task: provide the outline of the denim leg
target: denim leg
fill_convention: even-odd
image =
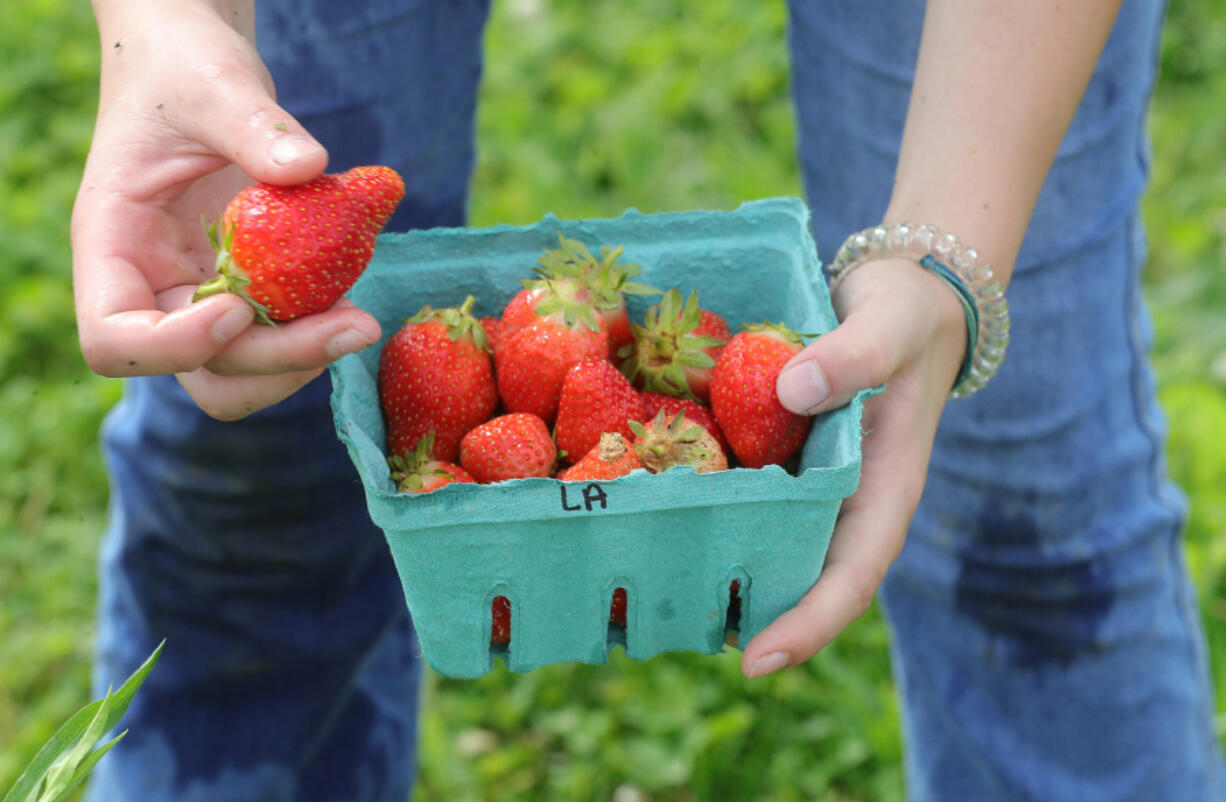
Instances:
[[[1042,192],[1009,291],[1014,339],[1001,371],[983,392],[948,404],[937,435],[927,485],[904,549],[882,587],[903,711],[908,792],[915,802],[975,800],[1190,802],[1226,799],[1226,776],[1212,724],[1213,701],[1205,646],[1182,550],[1183,501],[1163,467],[1164,430],[1148,360],[1150,333],[1140,288],[1146,246],[1137,208],[1150,168],[1144,126],[1154,79],[1163,6],[1159,0],[1127,0]],[[877,1],[815,3],[792,0],[790,33],[800,153],[819,249],[827,262],[846,234],[879,221],[889,199],[919,39],[924,4]]]
[[[361,485],[332,425],[327,373],[291,398],[239,422],[219,423],[202,414],[172,377],[132,379],[104,426],[103,445],[112,488],[110,519],[101,552],[95,693],[122,682],[164,637],[165,651],[123,721],[130,733],[97,767],[86,798],[100,802],[349,800],[401,802],[409,797],[414,779],[420,650],[385,539],[369,520]],[[408,191],[389,229],[462,225],[473,158],[473,124],[487,2],[371,2],[364,4],[260,0],[258,41],[283,103],[330,149],[330,172],[362,163],[391,164],[405,177]]]

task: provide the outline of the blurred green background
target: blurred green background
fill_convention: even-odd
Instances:
[[[78,354],[70,290],[69,216],[97,105],[97,44],[89,4],[64,0],[5,0],[0,35],[0,489],[0,789],[6,789],[36,749],[88,696],[97,546],[108,492],[96,440],[100,419],[120,394],[120,382],[91,375]],[[519,677],[500,670],[477,682],[428,679],[422,733],[419,799],[466,800],[901,800],[903,795],[897,702],[889,675],[886,628],[874,610],[808,665],[750,685],[740,680],[736,652],[717,657],[667,656],[642,665],[617,658],[609,668],[562,666]],[[733,207],[744,199],[801,192],[794,163],[782,2],[737,4],[729,0],[643,0],[632,14],[612,0],[565,4],[534,0],[501,0],[490,23],[472,223],[531,222],[549,210],[566,217],[615,215],[632,205],[644,211]],[[1170,424],[1169,465],[1192,502],[1186,540],[1210,643],[1220,711],[1226,711],[1226,357],[1226,27],[1226,5],[1175,0],[1164,38],[1161,83],[1153,106],[1154,177],[1145,208],[1153,252],[1146,285],[1156,324],[1155,363]]]

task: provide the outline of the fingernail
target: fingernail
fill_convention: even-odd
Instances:
[[[283,166],[296,162],[318,150],[321,146],[313,140],[302,136],[292,135],[279,138],[272,146],[269,152],[272,161]]]
[[[334,360],[369,346],[375,341],[356,328],[349,328],[331,338],[326,345],[326,352],[329,358]]]
[[[784,370],[780,375],[777,382],[777,393],[780,403],[786,408],[798,414],[812,414],[821,403],[828,397],[830,390],[826,377],[815,360],[807,359]]]
[[[748,674],[748,678],[752,679],[768,675],[777,671],[785,667],[789,664],[789,658],[787,654],[783,652],[774,652],[760,658],[753,663]]]
[[[254,321],[254,313],[250,305],[244,304],[232,308],[227,311],[215,321],[211,328],[211,336],[220,344],[228,343]]]

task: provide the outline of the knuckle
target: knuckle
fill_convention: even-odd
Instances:
[[[167,366],[166,372],[175,373],[191,372],[200,368],[206,360],[206,356],[201,354],[199,348],[195,343],[183,342],[172,346],[165,355]]]
[[[80,341],[80,346],[83,358],[90,370],[101,376],[112,378],[120,376],[121,372],[117,371],[111,355],[107,349],[92,340],[82,337]]]

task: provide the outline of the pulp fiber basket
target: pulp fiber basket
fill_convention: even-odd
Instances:
[[[429,666],[447,677],[477,677],[489,671],[498,655],[517,673],[560,662],[605,663],[614,642],[622,644],[628,656],[641,661],[666,651],[719,652],[731,626],[743,644],[801,598],[818,577],[841,500],[853,492],[859,480],[861,400],[816,418],[795,476],[776,466],[699,474],[683,467],[655,476],[640,470],[612,482],[591,483],[538,478],[487,485],[455,484],[424,495],[396,494],[386,463],[385,429],[376,387],[380,343],[331,366],[335,425],[361,475],[372,520],[385,532]],[[550,216],[531,226],[433,230],[380,236],[370,265],[349,296],[381,321],[386,339],[423,305],[456,306],[472,293],[478,315],[496,315],[531,273],[544,249],[558,247],[558,230],[598,251],[601,244],[625,246],[624,260],[643,267],[641,280],[662,289],[699,290],[702,304],[725,317],[734,330],[743,322],[781,321],[799,332],[824,333],[836,325],[808,226],[808,211],[799,199],[781,198],[747,203],[735,211],[643,214],[633,210],[610,220],[561,220]],[[511,639],[507,647],[491,647],[491,603],[499,595],[511,600]],[[619,586],[628,592],[625,630],[609,625],[610,600]],[[739,580],[740,616],[729,621],[730,582]],[[658,298],[630,299],[632,320]]]

